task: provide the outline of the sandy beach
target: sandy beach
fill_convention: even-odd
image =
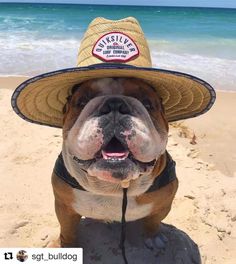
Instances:
[[[164,222],[173,225],[187,233],[198,245],[201,253],[202,263],[232,264],[236,263],[236,205],[235,201],[236,193],[235,183],[236,175],[236,146],[235,142],[236,130],[236,93],[230,92],[217,92],[217,99],[215,105],[207,114],[190,120],[172,124],[170,130],[168,149],[177,164],[177,175],[180,182],[179,187],[172,210]],[[11,108],[10,101],[11,95],[15,87],[25,79],[25,77],[0,77],[0,100],[1,138],[0,153],[1,157],[0,168],[1,183],[0,188],[0,247],[45,247],[60,231],[54,211],[54,200],[50,180],[50,176],[55,160],[61,149],[61,130],[37,125],[26,122],[17,116]]]

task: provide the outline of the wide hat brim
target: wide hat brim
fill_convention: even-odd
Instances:
[[[63,108],[66,102],[66,98],[70,95],[71,89],[75,84],[79,84],[90,79],[112,77],[118,77],[137,78],[141,79],[152,86],[156,90],[157,96],[161,97],[165,109],[166,117],[169,122],[195,117],[204,113],[210,109],[215,101],[216,95],[214,90],[210,84],[198,78],[191,75],[179,72],[153,68],[145,68],[132,66],[125,64],[102,63],[85,67],[74,67],[46,73],[27,80],[17,87],[12,96],[11,104],[14,110],[18,115],[27,121],[43,125],[61,128],[63,125]]]

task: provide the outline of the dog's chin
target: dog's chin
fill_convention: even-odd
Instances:
[[[123,158],[121,153],[117,153],[116,152],[117,156],[113,155],[109,157],[101,151],[101,157],[96,156],[96,158],[86,161],[82,161],[77,158],[77,162],[83,167],[83,169],[87,171],[90,176],[94,176],[100,180],[112,183],[119,183],[123,181],[128,181],[137,179],[141,175],[152,173],[151,172],[155,164],[156,160],[151,161],[146,163],[139,161],[132,156],[129,152],[123,154]]]

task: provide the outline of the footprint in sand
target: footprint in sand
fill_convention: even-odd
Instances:
[[[21,221],[21,222],[14,224],[14,226],[10,229],[9,233],[11,234],[15,234],[18,230],[19,229],[27,225],[28,223],[29,225],[29,221]]]

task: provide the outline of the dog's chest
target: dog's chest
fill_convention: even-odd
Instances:
[[[108,221],[120,221],[122,214],[122,197],[109,196],[93,194],[89,192],[77,190],[74,190],[74,202],[72,206],[76,212],[83,216],[96,219]],[[148,216],[151,212],[152,208],[152,204],[141,205],[136,202],[135,197],[128,197],[128,201],[126,213],[126,221],[132,221]]]

